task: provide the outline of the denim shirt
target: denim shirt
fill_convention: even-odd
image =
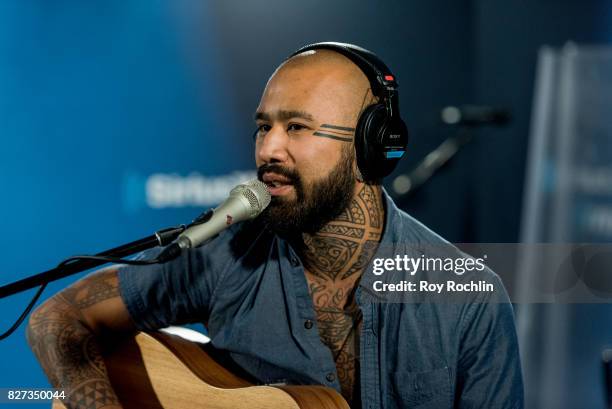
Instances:
[[[226,351],[238,366],[261,384],[319,384],[340,390],[334,359],[329,349],[321,341],[316,323],[316,316],[300,258],[289,242],[263,228],[255,221],[234,225],[200,247],[185,251],[176,259],[162,265],[121,267],[119,274],[121,295],[137,328],[144,331],[188,323],[205,323],[214,347]],[[483,272],[488,280],[497,281],[498,289],[493,296],[479,293],[462,303],[416,302],[376,302],[368,295],[376,278],[370,268],[363,273],[356,295],[363,318],[360,340],[360,383],[361,405],[364,409],[427,408],[523,408],[523,384],[512,307],[498,277],[487,269]],[[387,252],[399,254],[418,254],[426,244],[442,244],[446,242],[396,206],[385,192],[385,228],[375,259]],[[143,257],[152,259],[158,250],[144,252]]]

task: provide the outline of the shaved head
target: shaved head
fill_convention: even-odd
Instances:
[[[281,64],[272,75],[268,82],[268,87],[272,82],[286,80],[295,81],[296,77],[308,84],[309,88],[316,91],[321,103],[325,100],[335,104],[334,109],[337,115],[337,119],[354,127],[361,112],[366,107],[375,101],[370,88],[369,80],[359,67],[347,57],[335,51],[323,49],[302,52],[292,57]],[[331,108],[327,103],[324,109]]]
[[[284,69],[309,68],[321,70],[325,70],[326,72],[341,75],[344,82],[349,86],[360,88],[363,90],[369,88],[369,82],[366,76],[357,65],[352,62],[349,58],[336,51],[324,49],[306,51],[291,57],[279,66],[273,75]]]

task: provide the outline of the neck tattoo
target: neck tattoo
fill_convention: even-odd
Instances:
[[[361,321],[361,312],[355,301],[354,296],[360,277],[375,253],[382,235],[384,223],[384,212],[381,187],[360,183],[348,208],[336,218],[327,224],[317,233],[303,236],[302,258],[305,266],[305,272],[316,314],[320,338],[333,354],[343,395],[350,404],[355,399],[359,399],[355,392],[358,378],[359,336]]]

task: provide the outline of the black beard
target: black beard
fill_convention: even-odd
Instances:
[[[349,205],[352,199],[356,182],[353,170],[353,163],[352,150],[343,148],[341,157],[338,163],[324,179],[315,182],[307,192],[299,174],[294,170],[289,170],[277,164],[270,164],[262,165],[258,170],[258,177],[261,181],[264,172],[273,172],[286,177],[293,186],[296,193],[296,201],[277,196],[273,196],[270,204],[259,217],[268,228],[280,235],[288,237],[301,233],[315,234],[325,225],[340,215]]]

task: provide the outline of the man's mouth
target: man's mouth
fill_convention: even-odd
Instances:
[[[293,188],[293,184],[291,180],[284,176],[271,172],[267,172],[262,175],[262,180],[266,185],[269,191],[272,196],[280,196],[288,194]]]

